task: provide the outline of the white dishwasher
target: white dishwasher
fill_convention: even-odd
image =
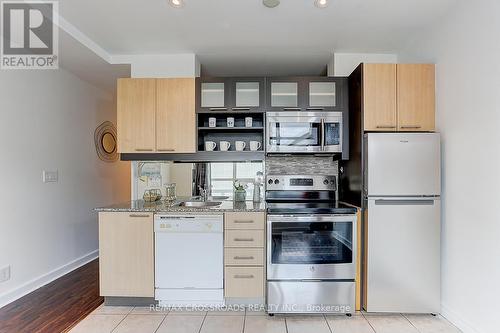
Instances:
[[[159,301],[159,306],[197,306],[224,305],[223,286],[223,215],[192,215],[160,214],[155,216],[154,222],[155,240],[155,300]]]

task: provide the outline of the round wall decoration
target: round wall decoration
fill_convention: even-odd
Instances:
[[[117,133],[116,128],[112,122],[106,121],[99,125],[96,129],[94,135],[96,150],[98,157],[102,160],[106,162],[113,162],[118,160],[116,133]]]

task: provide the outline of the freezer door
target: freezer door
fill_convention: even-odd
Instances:
[[[438,133],[373,133],[365,135],[365,153],[367,153],[365,160],[365,196],[407,196],[440,195],[440,137]]]
[[[440,199],[388,198],[368,199],[367,224],[368,239],[367,250],[367,298],[366,311],[371,312],[431,313],[440,313]]]

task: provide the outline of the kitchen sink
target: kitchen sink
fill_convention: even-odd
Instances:
[[[215,207],[220,205],[223,203],[220,201],[184,201],[178,204],[180,205],[178,206],[185,207],[203,208],[206,207]]]
[[[227,196],[210,196],[209,198],[213,200],[226,200],[230,198]]]
[[[209,196],[209,199],[215,201],[221,200],[225,200],[229,199],[229,196]],[[201,200],[201,196],[194,196],[190,198],[194,201]]]

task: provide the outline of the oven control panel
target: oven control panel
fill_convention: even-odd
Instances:
[[[308,190],[312,191],[323,190],[336,190],[336,176],[328,175],[270,175],[266,177],[267,183],[267,190],[276,190],[280,191],[287,190]]]

